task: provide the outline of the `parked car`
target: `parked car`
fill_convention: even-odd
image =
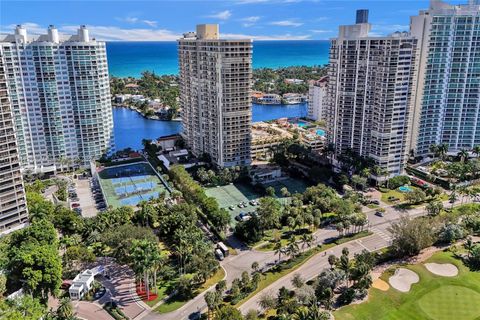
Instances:
[[[230,208],[228,209],[233,211],[235,208],[233,205],[229,207]]]
[[[381,211],[377,211],[376,210],[375,215],[379,217],[384,217],[384,213]]]
[[[250,217],[252,217],[250,213],[241,212],[241,213],[234,218],[238,221],[246,221],[248,220],[252,218]]]
[[[78,203],[72,203],[71,206],[72,208],[76,208],[80,207],[80,204]]]
[[[218,248],[215,251],[215,255],[217,259],[221,261],[224,260],[225,257],[222,251]]]
[[[370,202],[371,204],[380,205],[380,201],[378,200],[371,200]]]
[[[74,210],[77,214],[81,214],[82,212],[81,208],[76,207],[78,208],[73,208],[73,212]]]

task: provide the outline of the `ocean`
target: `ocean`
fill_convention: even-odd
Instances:
[[[161,75],[178,73],[178,67],[176,42],[107,42],[107,55],[110,75],[120,77],[140,77],[144,70],[153,71],[157,74]],[[327,64],[328,60],[329,41],[253,41],[253,68],[259,68],[266,67],[273,68],[303,65],[310,66]],[[171,121],[160,121],[145,119],[134,111],[121,108],[113,108],[115,142],[117,150],[129,147],[136,149],[141,149],[141,139],[152,139],[162,136],[180,132],[182,123]],[[253,105],[252,112],[253,121],[260,121],[271,120],[283,117],[305,117],[307,112],[307,106],[305,103],[296,105]]]
[[[146,70],[153,71],[159,75],[174,74],[178,74],[177,47],[176,42],[107,42],[107,57],[109,65],[109,72],[111,76],[122,77],[140,77],[142,72]],[[329,41],[311,40],[304,40],[302,41],[253,41],[253,68],[275,68],[301,65],[310,66],[328,64]]]

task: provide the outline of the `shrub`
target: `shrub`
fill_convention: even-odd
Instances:
[[[395,176],[397,177],[390,178],[388,181],[388,187],[393,190],[393,189],[397,189],[399,187],[410,183],[410,180],[408,176]]]

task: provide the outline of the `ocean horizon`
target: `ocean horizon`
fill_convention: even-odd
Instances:
[[[106,43],[107,49],[107,56],[109,67],[109,72],[111,76],[120,77],[140,77],[143,71],[152,71],[159,75],[163,75],[178,74],[177,42],[173,41],[143,41],[139,42],[117,41],[112,41]],[[328,63],[329,47],[329,40],[277,40],[275,41],[253,41],[253,68],[276,68],[294,66],[313,66],[324,65]]]

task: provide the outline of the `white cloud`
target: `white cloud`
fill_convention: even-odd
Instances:
[[[99,40],[110,41],[117,41],[121,40],[128,41],[172,41],[180,38],[180,34],[178,34],[166,29],[154,29],[136,28],[126,29],[113,26],[100,26],[86,25],[89,31],[91,36]],[[77,32],[78,26],[64,26],[60,28],[61,32],[72,34]]]
[[[226,11],[222,11],[215,14],[209,15],[206,17],[211,18],[223,20],[228,20],[231,16],[232,14],[230,10],[224,10]]]
[[[221,36],[222,38],[231,39],[242,39],[263,40],[305,40],[310,39],[311,35],[293,35],[289,34],[277,35],[254,35],[238,34],[234,34],[222,33]]]
[[[409,29],[409,25],[391,24],[393,25],[381,25],[375,24],[372,26],[372,30],[370,34],[370,35],[375,36],[383,36],[398,31],[408,31]]]
[[[245,22],[242,25],[245,27],[249,27],[254,25],[260,18],[259,16],[249,16],[251,17],[246,17],[239,20]]]
[[[279,21],[275,21],[270,23],[271,25],[280,26],[297,27],[298,27],[304,24],[302,23],[291,20],[283,20]]]
[[[277,3],[295,3],[303,1],[304,0],[237,0],[236,4],[249,4],[268,3],[272,4]],[[309,0],[312,1],[317,1],[315,0]]]
[[[26,22],[21,24],[27,31],[28,34],[35,35],[45,34],[47,29],[48,28],[41,27],[39,24],[30,22]],[[16,24],[10,24],[12,25],[2,26],[1,29],[1,33],[8,34],[13,33],[14,30],[16,26]]]
[[[138,18],[134,17],[127,17],[121,20],[127,22],[129,23],[133,23],[131,24],[138,22]]]
[[[159,22],[152,20],[142,20],[142,22],[150,26],[151,27],[157,27],[157,23]]]
[[[249,4],[262,3],[269,2],[269,0],[239,0],[235,3],[240,4]]]
[[[314,29],[310,30],[310,32],[317,33],[328,33],[332,32],[332,30],[320,29]]]
[[[172,41],[179,39],[181,35],[170,30],[164,29],[136,28],[122,28],[114,26],[87,25],[90,35],[98,40],[109,41]],[[312,35],[293,35],[288,33],[276,35],[254,35],[230,33],[221,33],[221,38],[232,39],[272,40],[303,40],[310,39]],[[28,22],[23,24],[30,35],[46,34],[46,28],[34,23]],[[63,26],[58,26],[60,33],[67,35],[76,34],[79,27],[78,25],[65,25]],[[0,26],[0,31],[11,34],[16,25]]]
[[[123,18],[116,18],[117,20],[131,24],[145,24],[151,27],[156,27],[157,25],[157,21],[151,20],[147,20],[145,19],[143,20],[136,17],[130,16]]]

